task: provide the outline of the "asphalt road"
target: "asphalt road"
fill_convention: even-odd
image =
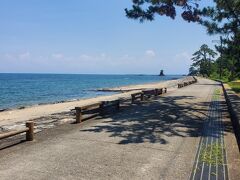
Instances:
[[[70,124],[64,125],[38,133],[34,142],[25,142],[0,150],[0,180],[23,179],[100,179],[175,179],[189,179],[191,174],[201,134],[213,91],[219,84],[210,80],[200,79],[198,83],[175,91],[153,100],[129,106],[125,105],[118,113],[102,118],[86,121],[81,124]]]

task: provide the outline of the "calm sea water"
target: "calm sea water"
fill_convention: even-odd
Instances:
[[[175,75],[160,77],[159,76],[143,75],[83,75],[61,74],[0,74],[0,109],[21,107],[22,106],[26,106],[44,103],[50,103],[62,101],[69,100],[92,97],[105,94],[109,94],[111,93],[93,91],[99,88],[114,87],[128,85],[148,83],[155,82],[163,81],[183,77]]]

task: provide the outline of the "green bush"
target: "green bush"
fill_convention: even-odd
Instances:
[[[227,83],[229,84],[229,85],[232,89],[234,91],[237,93],[240,93],[240,81],[234,81],[232,82]]]

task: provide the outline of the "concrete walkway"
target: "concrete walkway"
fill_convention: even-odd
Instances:
[[[214,90],[221,87],[218,83],[200,78],[199,83],[177,90],[157,99],[134,105],[124,105],[118,113],[108,117],[100,118],[93,120],[86,121],[79,125],[73,124],[65,125],[50,129],[37,134],[35,142],[26,142],[0,150],[0,180],[23,179],[112,179],[190,179],[193,171],[200,139],[203,134],[204,123],[207,118]],[[226,148],[227,153],[230,152],[228,161],[229,165],[229,176],[233,179],[239,179],[239,173],[234,171],[236,161],[232,160],[238,151],[230,151]],[[225,119],[223,136],[226,142],[226,146],[231,146],[227,142],[235,143],[229,119]]]
[[[221,95],[221,88],[217,87],[214,91],[208,112],[208,116],[204,123],[202,135],[196,157],[195,163],[192,174],[191,179],[209,179],[224,180],[228,179],[228,170],[224,138],[224,131],[222,113],[222,108],[220,107],[221,103],[220,99]]]

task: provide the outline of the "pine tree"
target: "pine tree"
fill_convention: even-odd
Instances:
[[[176,8],[179,8],[178,7],[182,9],[182,14],[181,14],[183,19],[189,22],[195,22],[199,20],[199,17],[197,13],[198,4],[198,0],[132,0],[133,4],[132,9],[125,9],[125,10],[127,17],[140,20],[142,22],[146,20],[150,20],[150,21],[154,20],[155,15],[166,16],[175,19],[176,15]]]
[[[214,57],[218,54],[211,49],[205,44],[201,46],[199,50],[194,53],[192,59],[193,62],[192,67],[193,68],[197,69],[197,72],[202,75],[205,76],[210,77],[212,70],[212,62],[214,61]]]

